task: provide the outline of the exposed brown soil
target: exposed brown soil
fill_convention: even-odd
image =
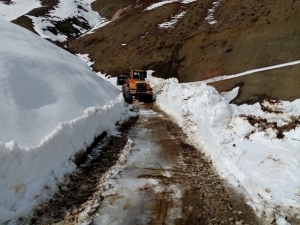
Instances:
[[[153,10],[145,12],[142,10],[155,1],[141,2],[140,7],[132,10],[104,27],[100,28],[93,34],[85,36],[72,42],[70,50],[74,52],[88,53],[95,63],[93,66],[96,71],[101,71],[112,75],[116,75],[133,68],[139,68],[152,69],[156,71],[156,76],[165,78],[176,77],[182,82],[197,81],[225,74],[234,74],[248,70],[292,61],[299,60],[300,42],[300,29],[298,25],[298,15],[300,8],[300,2],[291,0],[284,2],[277,0],[243,1],[235,0],[231,1],[223,0],[214,15],[218,22],[216,25],[210,26],[205,19],[208,9],[212,7],[213,0],[205,0],[191,3],[186,5],[177,3],[168,4]],[[239,104],[258,101],[265,97],[270,97],[285,100],[293,100],[300,97],[300,84],[298,76],[300,66],[291,66],[285,68],[262,72],[226,81],[222,81],[212,85],[220,91],[227,91],[240,84],[244,84],[235,103]],[[110,1],[104,0],[95,2],[94,9],[106,14],[108,18],[112,17],[118,8],[124,8],[133,2],[116,0]],[[186,11],[184,18],[179,20],[173,29],[159,29],[158,24],[162,23],[181,11]],[[127,46],[120,46],[125,42]]]
[[[287,122],[286,124],[282,126],[278,126],[276,122],[268,122],[267,119],[262,118],[251,115],[245,116],[247,115],[241,115],[241,117],[246,118],[251,125],[256,127],[257,129],[257,131],[265,131],[269,128],[273,129],[277,134],[277,138],[280,139],[284,138],[284,132],[288,132],[300,125],[300,116],[298,117],[291,116],[290,121],[285,121]],[[249,139],[250,135],[256,132],[254,131],[253,131],[245,137],[248,139]]]
[[[22,219],[20,223],[24,224],[29,222],[31,224],[75,224],[78,220],[79,213],[85,210],[89,205],[91,201],[100,201],[102,197],[101,198],[102,188],[98,184],[104,181],[103,175],[116,163],[119,158],[119,154],[126,144],[128,140],[128,133],[131,127],[135,124],[137,117],[130,119],[119,127],[120,136],[116,137],[111,137],[103,139],[103,136],[96,139],[90,149],[90,154],[79,154],[76,158],[76,162],[79,166],[74,173],[65,178],[65,184],[61,184],[60,190],[56,194],[49,203],[39,206],[33,215],[29,218]],[[88,213],[92,216],[95,209]]]
[[[179,126],[170,121],[166,115],[163,117],[155,117],[150,121],[144,122],[147,124],[139,125],[143,131],[146,127],[153,130],[149,136],[153,137],[153,142],[158,142],[162,145],[159,154],[159,160],[163,160],[167,161],[163,167],[156,160],[157,167],[153,168],[144,167],[137,176],[137,179],[153,179],[159,182],[157,187],[160,191],[155,191],[151,185],[142,187],[138,190],[143,196],[154,195],[154,202],[148,202],[151,212],[151,218],[148,224],[155,225],[167,224],[186,225],[205,225],[224,224],[228,225],[235,224],[261,224],[250,207],[246,204],[244,199],[240,195],[233,191],[225,181],[219,177],[211,162],[200,150],[195,148],[187,142],[187,138]],[[151,108],[162,114],[157,108]],[[137,169],[134,163],[132,170]],[[136,174],[130,170],[129,174]],[[156,152],[151,152],[151,155],[156,154]],[[181,194],[176,193],[179,189]],[[130,177],[131,181],[135,177]],[[131,216],[135,219],[135,214]],[[141,162],[142,166],[145,163]]]
[[[109,19],[111,19],[115,13],[119,10],[124,8],[137,2],[134,0],[124,0],[120,1],[102,0],[97,0],[92,3],[92,6],[93,10],[97,11],[101,16],[102,17]]]
[[[228,91],[237,86],[241,88],[238,96],[233,101],[233,103],[238,104],[242,104],[247,103],[251,104],[262,100],[266,98],[278,99],[283,100],[292,101],[296,99],[300,98],[300,83],[299,79],[300,69],[300,65],[293,65],[295,66],[288,67],[267,71],[261,72],[232,79],[228,80],[221,81],[209,84],[211,85],[221,92]]]

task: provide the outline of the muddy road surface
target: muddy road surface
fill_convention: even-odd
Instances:
[[[74,173],[67,178],[66,184],[62,184],[60,192],[47,204],[39,206],[33,217],[22,220],[21,224],[65,224],[122,225],[206,225],[223,224],[227,225],[250,224],[262,224],[256,218],[254,214],[241,197],[230,189],[227,185],[217,174],[213,168],[211,163],[200,151],[187,143],[186,138],[181,129],[151,104],[135,103],[135,110],[139,116],[131,119],[121,126],[119,130],[120,134],[115,137],[103,138],[95,144],[94,148]]]
[[[129,133],[129,137],[133,142],[130,156],[122,169],[112,188],[102,193],[103,200],[92,223],[93,225],[104,224],[140,225],[145,224],[157,225],[172,224],[176,225],[193,224],[260,224],[251,210],[238,195],[228,189],[223,181],[218,177],[211,164],[201,152],[186,142],[186,138],[181,129],[152,106],[136,104],[136,109],[139,113],[139,120]]]

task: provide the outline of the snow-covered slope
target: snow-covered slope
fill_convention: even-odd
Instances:
[[[118,90],[106,81],[93,73],[88,66],[77,57],[63,50],[32,33],[11,23],[0,20],[0,148],[0,223],[28,214],[36,204],[49,198],[57,188],[57,183],[63,178],[64,174],[70,172],[76,167],[70,158],[79,151],[84,149],[91,144],[95,137],[103,132],[114,128],[115,122],[121,119],[125,110],[122,97]]]
[[[221,95],[212,87],[200,82],[179,84],[176,78],[165,80],[149,76],[154,90],[159,92],[156,103],[160,108],[172,116],[188,135],[191,141],[205,152],[212,160],[215,167],[221,176],[227,180],[234,188],[242,187],[249,204],[264,221],[268,225],[275,219],[278,224],[289,224],[285,219],[300,218],[300,125],[300,99],[293,102],[265,101],[251,105],[243,105],[239,106],[228,103],[239,94],[237,88],[228,93]]]
[[[3,20],[11,21],[25,14],[35,8],[41,7],[41,5],[40,1],[34,0],[13,0],[9,3],[5,4],[5,2],[1,1],[0,2],[0,19],[5,19]]]
[[[32,19],[33,26],[35,30],[41,37],[55,41],[64,42],[68,40],[68,36],[71,35],[77,37],[86,32],[90,28],[94,27],[95,25],[103,22],[106,18],[101,18],[99,14],[91,9],[91,4],[94,0],[66,0],[62,1],[58,1],[57,5],[52,9],[44,15],[39,17],[26,15]],[[29,0],[23,1],[17,0],[13,0],[9,3],[5,3],[0,1],[0,19],[11,21],[27,13],[33,9],[37,8],[42,6],[39,0]],[[65,21],[67,25],[73,26],[72,33],[71,31],[63,33],[61,31],[57,26],[58,23]],[[62,30],[67,30],[66,26],[63,26]]]
[[[38,17],[30,16],[33,22],[34,28],[35,30],[41,37],[53,40],[54,41],[58,41],[62,42],[67,41],[67,34],[62,34],[56,26],[58,22],[64,21],[68,19],[75,18],[79,20],[82,23],[90,27],[94,27],[98,23],[99,23],[103,20],[98,13],[92,10],[90,5],[93,0],[80,0],[82,1],[74,0],[65,0],[59,2],[57,6],[43,17]],[[75,24],[73,21],[68,22],[79,32],[77,33],[73,33],[72,36],[77,36],[81,34],[86,32],[87,30]],[[55,30],[55,32],[52,31]]]

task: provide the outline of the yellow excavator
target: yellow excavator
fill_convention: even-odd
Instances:
[[[152,90],[148,81],[146,83],[147,73],[145,70],[132,70],[131,69],[129,78],[125,80],[125,82],[122,87],[122,90],[125,101],[131,103],[135,97],[145,101],[150,102],[152,102],[153,94]]]

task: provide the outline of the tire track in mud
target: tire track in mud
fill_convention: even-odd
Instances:
[[[156,180],[158,184],[142,189],[145,195],[147,193],[155,196],[149,208],[151,216],[149,224],[154,225],[172,225],[215,225],[219,224],[232,225],[257,225],[262,223],[258,220],[253,211],[245,202],[245,200],[230,187],[227,182],[221,179],[213,167],[212,162],[198,149],[188,143],[186,136],[179,126],[170,120],[169,117],[159,110],[151,106],[138,106],[142,109],[150,108],[159,115],[163,114],[163,117],[159,116],[152,118],[152,122],[149,120],[144,126],[155,131],[149,136],[153,138],[151,142],[157,141],[161,146],[161,151],[157,153],[160,160],[166,161],[161,166],[158,162],[157,168],[145,168],[137,178],[145,178],[151,180]]]
[[[120,225],[130,225],[134,224],[143,225],[215,225],[223,224],[228,225],[256,225],[260,224],[252,210],[238,194],[231,190],[227,183],[218,176],[211,163],[200,150],[188,144],[186,136],[180,128],[151,104],[135,104],[135,109],[140,112],[139,119],[133,129],[129,132],[129,136],[133,143],[130,157],[124,165],[120,177],[115,180],[115,186],[103,193],[104,198],[98,210],[99,216],[93,221],[92,225]]]
[[[181,181],[184,188],[183,193],[181,198],[182,218],[175,221],[175,225],[182,225],[187,224],[191,225],[195,224],[215,225],[219,224],[232,225],[240,225],[261,224],[250,207],[246,204],[244,199],[231,189],[227,183],[219,177],[210,160],[202,153],[193,146],[187,143],[187,138],[179,126],[169,120],[165,120],[165,124],[169,134],[177,145],[177,149],[176,150],[180,166],[179,170],[181,170],[181,177],[185,178]],[[179,181],[175,179],[175,182],[181,182]]]
[[[48,203],[38,206],[32,217],[21,219],[20,224],[69,224],[75,224],[79,222],[81,214],[85,217],[91,217],[82,219],[92,219],[94,213],[102,199],[103,183],[107,182],[107,173],[116,163],[120,161],[120,157],[124,148],[128,142],[128,133],[133,125],[137,122],[138,117],[132,117],[122,124],[118,130],[121,133],[117,136],[112,136],[104,138],[100,140],[96,138],[95,142],[92,144],[93,148],[89,155],[83,154],[84,158],[78,161],[83,161],[74,172],[66,177],[65,182],[61,184],[60,189]]]
[[[32,224],[75,224],[81,222],[81,215],[86,216],[88,221],[94,224],[106,224],[100,218],[111,218],[112,224],[133,224],[132,222],[141,222],[136,224],[167,225],[197,225],[214,225],[218,224],[233,225],[250,225],[260,224],[250,207],[245,204],[244,200],[229,188],[224,181],[218,176],[211,163],[200,151],[188,143],[186,136],[178,125],[172,122],[166,115],[162,117],[161,112],[150,105],[135,105],[136,110],[148,110],[152,108],[156,112],[151,116],[139,115],[143,119],[132,118],[120,127],[120,136],[107,138],[99,143],[89,155],[84,163],[72,174],[66,179],[66,183],[61,185],[60,190],[48,204],[40,205],[33,216],[22,221]],[[105,178],[110,169],[118,162],[121,152],[128,140],[128,136],[135,142],[133,146],[131,156],[124,165],[124,169],[121,174],[121,180],[116,179],[117,186],[104,192]],[[128,185],[133,192],[126,192],[124,184]],[[115,207],[121,208],[118,212]],[[108,213],[109,217],[104,216]]]

